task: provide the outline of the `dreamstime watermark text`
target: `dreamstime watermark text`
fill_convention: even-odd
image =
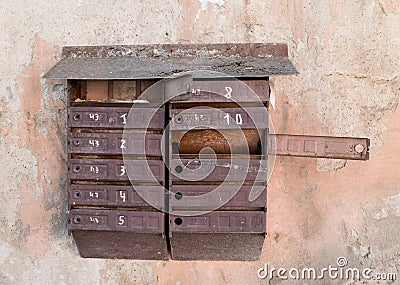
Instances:
[[[347,280],[385,280],[392,281],[396,280],[396,273],[392,273],[374,272],[372,268],[366,267],[361,269],[352,267],[347,267],[349,261],[343,256],[337,258],[335,265],[329,265],[319,269],[311,267],[306,267],[301,269],[297,268],[289,268],[291,269],[280,267],[281,268],[270,267],[266,262],[263,267],[262,267],[257,270],[257,274],[260,279],[271,279],[275,278],[283,280],[291,279],[294,280],[325,280],[329,279],[336,280],[334,279]]]

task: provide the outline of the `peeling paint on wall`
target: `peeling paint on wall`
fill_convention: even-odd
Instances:
[[[211,4],[215,4],[219,6],[223,6],[227,0],[199,0],[199,1],[201,4],[201,9],[198,10],[194,19],[194,24],[199,20],[201,11],[206,12],[209,3]]]
[[[388,197],[383,200],[383,202],[385,205],[385,207],[373,214],[373,218],[377,220],[379,220],[387,218],[390,216],[400,217],[400,191],[399,193],[393,196]]]

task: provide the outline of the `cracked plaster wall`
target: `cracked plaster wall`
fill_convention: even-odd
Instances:
[[[297,267],[334,264],[337,256],[346,256],[353,267],[369,266],[385,272],[400,272],[400,201],[400,183],[399,172],[400,110],[398,106],[400,94],[400,2],[391,0],[321,1],[224,0],[134,1],[39,1],[1,1],[0,6],[2,32],[0,38],[0,200],[0,284],[268,284],[257,279],[256,270],[266,262],[276,266]],[[367,162],[296,158],[278,158],[269,186],[268,203],[268,236],[260,262],[157,262],[80,259],[73,242],[66,232],[65,99],[59,85],[41,80],[41,76],[59,59],[62,46],[164,43],[216,43],[220,42],[283,42],[289,45],[290,58],[301,73],[297,76],[274,78],[272,82],[276,98],[271,114],[276,132],[283,133],[370,137],[372,142],[371,159]],[[275,278],[270,284],[279,284]]]

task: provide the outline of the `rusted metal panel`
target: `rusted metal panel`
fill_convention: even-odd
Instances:
[[[324,158],[348,159],[351,160],[368,160],[369,156],[369,147],[370,143],[369,139],[365,138],[340,137],[318,136],[288,135],[276,134],[274,135],[270,135],[268,139],[268,153],[273,154],[287,156],[315,157]]]
[[[69,217],[68,230],[91,230],[116,231],[142,233],[155,233],[164,234],[164,215],[162,212],[150,211],[138,211],[116,210],[85,209],[84,209],[73,209],[69,211],[68,219]]]
[[[203,148],[208,147],[212,149],[217,154],[227,155],[236,154],[248,154],[255,155],[264,154],[264,149],[266,149],[265,143],[266,139],[264,138],[268,130],[247,129],[233,130],[223,130],[225,131],[208,129],[206,130],[191,130],[183,133],[179,132],[175,132],[171,134],[170,142],[172,145],[172,154],[199,154]]]
[[[195,77],[202,78],[225,77],[231,76],[236,77],[266,77],[274,75],[280,75],[297,74],[296,70],[287,57],[287,46],[282,44],[212,44],[210,45],[178,45],[136,46],[88,47],[69,47],[64,49],[64,57],[43,77],[54,79],[90,79],[101,80],[124,79],[150,79],[165,78],[180,72],[197,71]],[[207,72],[197,72],[203,70]]]
[[[170,164],[170,181],[176,181],[182,180],[187,181],[263,181],[261,182],[267,181],[267,160],[248,159],[236,158],[234,159],[202,159],[204,160],[196,159],[171,159]]]
[[[189,99],[180,101],[183,103],[202,102],[222,102],[226,103],[233,102],[269,102],[269,80],[242,80],[244,81],[236,80],[201,80],[192,82],[192,88]]]
[[[80,255],[85,258],[125,259],[152,260],[168,260],[168,255],[167,244],[165,238],[160,234],[138,233],[114,231],[101,231],[73,230],[72,235],[78,248]]]
[[[70,159],[68,162],[69,174],[69,179],[76,180],[82,180],[125,181],[129,181],[131,178],[131,182],[135,181],[140,182],[155,182],[154,180],[162,182],[164,179],[164,165],[163,161],[157,160],[126,160],[108,159],[88,159]]]
[[[126,128],[137,129],[164,129],[164,108],[159,108],[141,107],[136,104],[134,108],[128,107],[100,107],[96,106],[90,107],[69,107],[69,126],[73,128],[97,128],[120,129]]]
[[[142,80],[151,79],[161,79],[173,76],[178,73],[191,72],[196,79],[225,78],[229,78],[233,77],[240,78],[262,78],[273,76],[297,74],[296,69],[287,57],[275,57],[271,58],[251,57],[218,57],[216,58],[168,58],[163,60],[152,58],[114,58],[98,59],[89,58],[63,59],[56,64],[44,77],[48,79],[101,80],[119,80],[138,79]]]
[[[266,207],[266,186],[246,185],[242,186],[238,185],[172,185],[170,188],[171,194],[169,198],[170,210],[172,213],[176,210],[193,210],[214,209],[217,207],[241,207],[250,208],[252,207],[257,208]]]
[[[171,257],[175,260],[221,260],[244,261],[252,261],[259,260],[262,250],[265,237],[265,233],[187,233],[175,232],[171,234],[170,242],[171,244]]]
[[[267,128],[269,123],[267,109],[263,107],[230,108],[195,107],[188,109],[172,109],[170,112],[171,119],[170,128],[172,130],[205,129],[211,128],[220,129],[236,129],[240,128],[245,129],[252,129],[256,128],[260,129]]]
[[[104,154],[117,155],[122,154],[149,156],[161,156],[162,134],[149,134],[128,133],[124,134],[102,133],[74,133],[70,133],[68,145],[68,153],[75,154]]]
[[[265,233],[266,229],[266,213],[263,211],[213,211],[208,213],[196,216],[180,216],[170,215],[170,232],[205,233]]]
[[[119,207],[151,207],[155,206],[159,209],[165,209],[164,187],[155,185],[143,185],[127,186],[105,185],[97,185],[89,184],[85,185],[79,184],[74,184],[69,186],[69,197],[68,201],[70,206],[81,206],[86,205],[86,206]]]
[[[164,260],[168,258],[167,245],[164,233],[164,214],[160,212],[153,212],[110,210],[100,210],[74,209],[69,212],[69,223],[68,228],[71,232],[74,238],[82,257],[103,258],[155,259],[159,259]]]

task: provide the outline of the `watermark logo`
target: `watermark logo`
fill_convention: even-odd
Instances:
[[[348,261],[346,257],[341,256],[337,258],[335,265],[329,265],[325,267],[319,268],[312,267],[298,268],[270,267],[266,262],[263,267],[262,267],[257,270],[257,274],[260,279],[266,279],[270,280],[274,278],[285,280],[291,279],[294,280],[325,280],[329,279],[334,280],[363,280],[392,281],[396,280],[397,275],[394,273],[374,272],[372,268],[367,267],[363,268],[348,267]]]

